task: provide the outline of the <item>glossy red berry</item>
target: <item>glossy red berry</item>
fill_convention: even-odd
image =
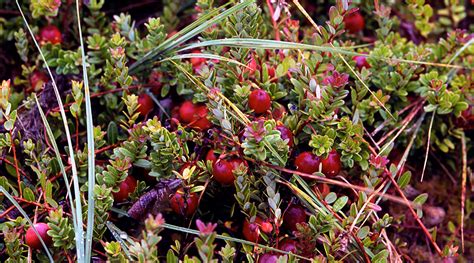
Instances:
[[[299,224],[307,222],[308,218],[304,208],[302,206],[296,205],[291,205],[285,212],[283,219],[283,226],[287,229],[291,231],[296,231],[297,229],[297,224]]]
[[[207,117],[209,112],[206,106],[204,105],[200,105],[202,106],[197,106],[195,113],[195,114],[192,124],[191,122],[191,127],[196,128],[194,129],[206,130],[212,127],[212,123],[209,121]]]
[[[139,115],[145,116],[150,113],[153,109],[154,107],[154,103],[152,99],[148,94],[144,93],[143,93],[139,95],[138,100],[138,104],[139,106],[137,111],[141,114]]]
[[[283,140],[288,140],[288,146],[291,147],[294,145],[293,133],[292,133],[290,129],[283,125],[277,125],[276,128],[280,133]]]
[[[233,163],[230,162],[224,159],[218,159],[213,165],[213,169],[212,174],[216,181],[224,185],[228,185],[233,183],[235,179],[235,178],[233,174]]]
[[[265,91],[262,89],[257,89],[253,91],[252,91],[248,99],[249,106],[255,113],[260,114],[265,112],[269,110],[271,106],[271,98],[269,94]]]
[[[186,216],[190,216],[195,213],[196,209],[197,211],[198,203],[199,199],[197,194],[193,193],[185,194],[182,189],[180,189],[171,197],[170,204],[172,210],[177,214],[183,215]]]
[[[363,30],[365,26],[365,21],[363,17],[360,13],[360,12],[357,11],[355,12],[345,16],[344,19],[344,23],[345,27],[350,33],[354,34],[359,32]]]
[[[197,69],[198,68],[204,63],[206,62],[206,59],[204,58],[196,57],[192,57],[194,58],[190,58],[190,61],[193,66],[193,68]],[[194,50],[193,52],[192,50],[192,54],[202,54],[202,52],[198,50]]]
[[[61,32],[60,31],[56,26],[52,25],[49,25],[42,28],[41,27],[40,34],[40,42],[43,43],[60,44],[62,40]]]
[[[310,152],[301,152],[295,159],[294,163],[298,171],[303,173],[312,174],[320,169],[319,168],[320,162],[320,158],[312,153]]]
[[[267,221],[266,221],[259,217],[256,217],[255,222],[251,223],[247,220],[244,221],[243,226],[242,232],[245,239],[252,242],[256,242],[259,240],[260,232],[260,231],[264,233],[270,233],[274,229],[273,228],[272,224]]]
[[[196,105],[191,102],[192,101],[186,101],[184,102],[183,102],[179,109],[179,117],[181,120],[182,121],[186,123],[191,123],[189,122],[193,121],[195,113],[196,113]]]
[[[297,244],[294,240],[287,238],[285,239],[279,243],[279,249],[288,252],[292,252],[290,253],[296,254],[297,252]]]
[[[353,57],[353,59],[356,63],[356,67],[359,69],[365,68],[369,69],[370,68],[370,64],[367,61],[365,56],[357,56]]]
[[[29,80],[32,90],[37,91],[41,90],[42,89],[44,84],[46,84],[49,80],[48,76],[44,73],[40,71],[34,71],[30,76]]]
[[[30,227],[26,232],[25,238],[25,242],[30,248],[35,249],[41,249],[42,245],[40,240],[36,234],[33,229],[33,227]],[[47,246],[51,245],[52,241],[52,239],[47,233],[47,232],[50,228],[49,227],[46,223],[38,223],[34,224],[34,226],[37,231],[46,245]]]
[[[153,93],[154,94],[158,95],[160,92],[163,85],[163,74],[162,72],[154,71],[149,75],[149,80],[148,80],[150,87],[151,85],[151,90]]]
[[[258,260],[258,263],[274,263],[278,262],[278,260],[279,256],[273,253],[265,253],[261,255]]]
[[[128,176],[124,181],[120,183],[118,192],[113,192],[114,200],[117,202],[122,202],[126,200],[129,196],[130,194],[134,192],[137,186],[137,181],[134,177],[130,176]]]
[[[329,154],[327,158],[323,159],[322,158],[321,164],[322,162],[322,172],[328,177],[332,177],[338,175],[341,169],[341,162],[339,153],[335,150],[332,150]]]
[[[207,152],[205,159],[207,161],[212,161],[210,162],[214,165],[215,162],[217,161],[218,157],[214,151],[215,150],[211,149]]]

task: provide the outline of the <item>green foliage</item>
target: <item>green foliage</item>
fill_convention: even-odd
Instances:
[[[52,238],[53,242],[53,246],[59,248],[67,250],[74,248],[75,243],[74,240],[75,237],[74,232],[74,228],[70,222],[68,217],[65,217],[62,208],[58,208],[57,210],[52,210],[50,211],[47,219],[50,230],[46,233]]]
[[[263,161],[267,160],[272,163],[278,165],[285,165],[288,158],[288,154],[289,148],[287,143],[283,141],[278,130],[274,129],[276,125],[275,121],[269,120],[267,121],[259,121],[253,122],[246,127],[244,135],[245,139],[242,145],[244,149],[244,154],[253,157],[257,160]],[[271,145],[272,150],[268,151],[268,145]]]
[[[149,120],[146,127],[144,127],[150,134],[150,138],[151,144],[153,151],[150,153],[151,171],[148,175],[161,178],[167,178],[172,176],[171,172],[174,168],[173,164],[178,160],[183,153],[183,149],[178,140],[178,136],[174,133],[161,126],[156,120]]]
[[[61,0],[32,0],[30,4],[30,9],[32,13],[33,18],[38,18],[42,16],[49,17],[53,17],[57,16],[58,12],[58,10],[61,4]]]

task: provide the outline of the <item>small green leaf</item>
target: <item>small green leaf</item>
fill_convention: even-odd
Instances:
[[[414,199],[413,203],[414,203],[418,205],[422,205],[427,201],[428,195],[427,193],[422,193],[424,194],[421,194]]]
[[[335,202],[333,206],[333,210],[336,212],[340,211],[346,204],[348,200],[348,197],[347,196],[343,196],[339,198],[338,198],[336,202]]]
[[[26,188],[24,189],[23,190],[23,197],[27,200],[33,202],[35,201],[35,196],[33,192],[30,188]]]
[[[114,144],[117,142],[118,134],[118,128],[116,123],[112,121],[112,122],[109,123],[107,130],[107,135],[108,143],[110,144]]]
[[[325,201],[329,204],[331,204],[336,201],[337,197],[337,195],[333,192],[329,193],[325,198]]]
[[[397,182],[400,188],[402,189],[406,187],[409,183],[411,179],[411,173],[412,172],[408,171],[404,173],[400,176],[400,177]]]

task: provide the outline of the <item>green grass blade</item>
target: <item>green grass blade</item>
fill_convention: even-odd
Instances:
[[[93,122],[88,77],[86,63],[86,59],[84,43],[82,35],[80,11],[79,8],[79,1],[76,0],[76,9],[77,19],[81,49],[82,66],[83,72],[84,93],[85,97],[86,119],[87,149],[88,147],[88,185],[87,218],[87,223],[85,245],[85,261],[89,263],[92,253],[92,248],[94,224],[95,201],[94,197],[95,177],[95,153],[94,130]]]
[[[33,222],[30,219],[27,214],[22,208],[19,204],[14,198],[14,197],[9,194],[3,186],[0,186],[0,192],[4,194],[20,212],[22,215],[28,222],[33,229],[35,233],[39,239],[50,261],[50,262],[54,262],[54,261],[50,252],[48,248],[40,235],[34,226]]]
[[[238,48],[259,49],[281,49],[304,50],[309,50],[323,52],[327,52],[344,55],[353,56],[361,56],[375,58],[373,59],[384,61],[391,61],[403,63],[408,63],[421,65],[443,67],[447,68],[470,69],[462,66],[439,63],[420,61],[400,59],[401,58],[392,58],[376,57],[366,54],[350,51],[345,48],[322,46],[283,41],[262,39],[244,38],[231,38],[229,39],[209,40],[188,45],[178,50],[178,52],[209,46],[225,46]]]
[[[164,42],[149,52],[143,57],[130,66],[129,71],[132,74],[137,72],[140,66],[145,64],[148,62],[156,60],[160,54],[170,50],[177,47],[192,38],[199,34],[209,27],[225,19],[236,12],[240,11],[254,2],[254,0],[247,0],[219,13],[222,8],[222,6],[212,11],[208,14],[201,17],[174,36]],[[219,14],[215,16],[215,14]]]
[[[179,60],[193,58],[204,58],[209,59],[222,61],[236,64],[244,67],[249,68],[248,66],[234,59],[229,59],[229,58],[218,55],[205,53],[189,53],[187,54],[183,54],[177,55],[160,60],[159,62],[162,62],[172,60]]]
[[[82,226],[83,222],[82,217],[82,209],[77,171],[77,167],[74,155],[74,150],[68,124],[67,119],[64,108],[59,91],[51,70],[37,41],[31,29],[18,1],[16,0],[16,4],[34,43],[36,47],[39,52],[42,59],[45,63],[45,66],[51,79],[53,88],[57,102],[59,106],[61,117],[65,131],[69,153],[69,157],[71,162],[72,177],[75,195],[75,203],[76,201],[75,212],[73,209],[71,213],[76,213],[75,236],[76,241],[77,257],[78,262],[83,262],[84,253],[84,230]]]
[[[69,197],[69,206],[70,204],[72,210],[76,209],[75,208],[74,201],[73,203],[72,198],[73,196],[71,192],[69,179],[68,179],[64,164],[63,163],[56,141],[50,126],[37,98],[36,94],[34,94],[35,101],[37,105],[39,112],[47,133],[49,139],[52,146],[62,174],[66,187],[67,194]],[[73,223],[73,224],[76,229],[76,224],[77,224],[76,220],[75,213],[72,213]]]

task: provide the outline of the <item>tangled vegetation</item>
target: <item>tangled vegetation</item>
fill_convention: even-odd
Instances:
[[[8,262],[268,262],[468,262],[474,259],[473,157],[474,101],[474,2],[454,0],[434,1],[414,0],[396,1],[212,0],[112,1],[98,0],[30,0],[0,2],[0,151],[0,261]]]

